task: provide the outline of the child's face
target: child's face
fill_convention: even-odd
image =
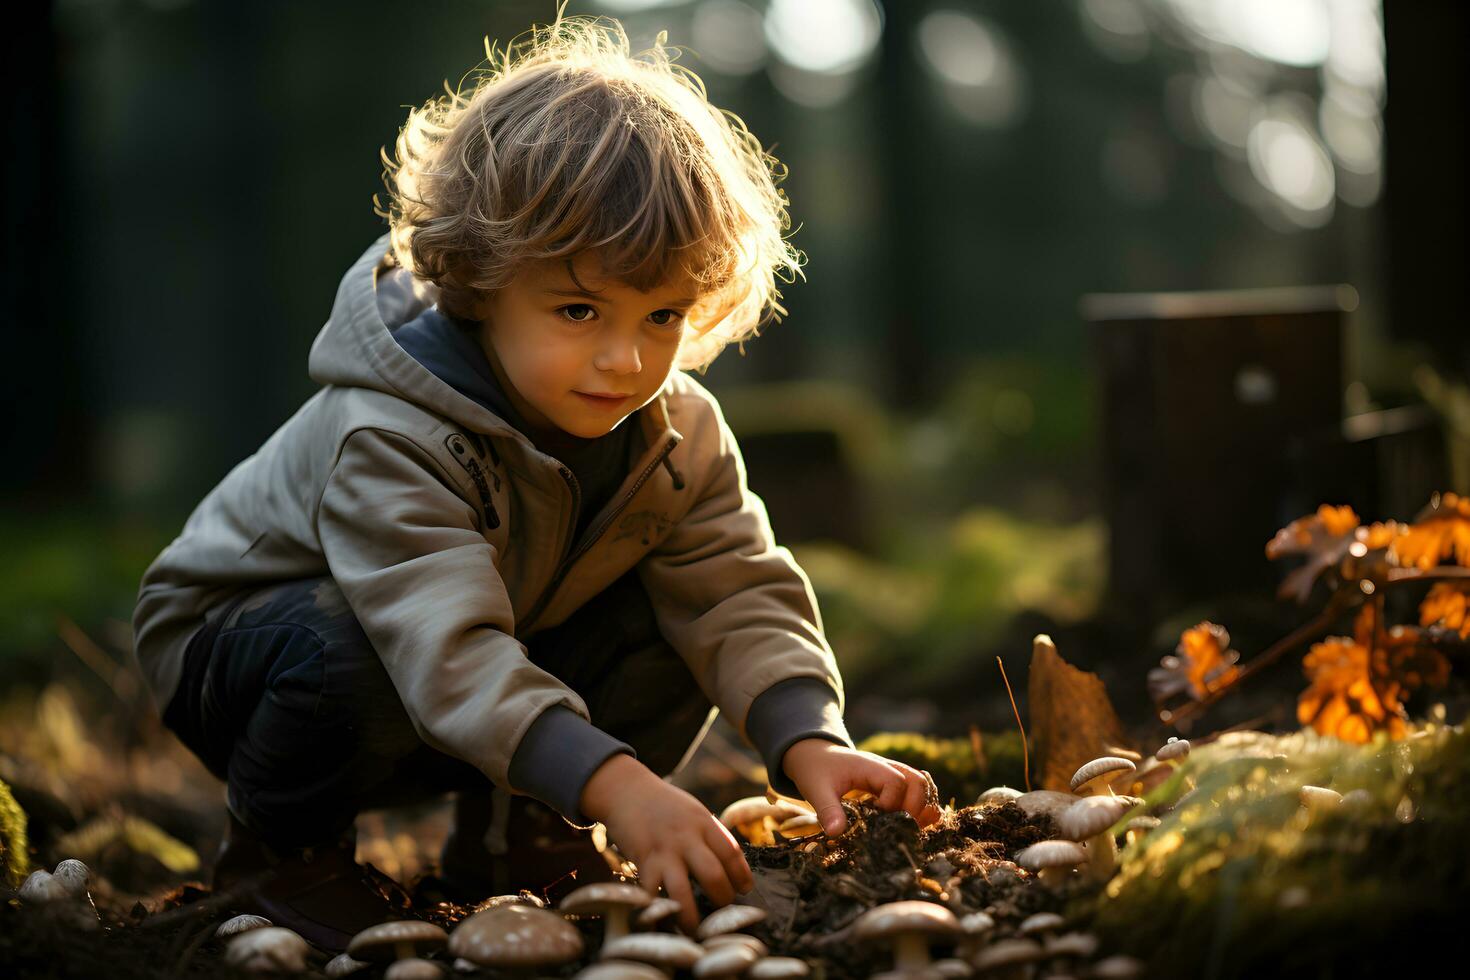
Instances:
[[[653,398],[670,374],[686,325],[686,316],[698,297],[689,285],[670,284],[645,293],[601,276],[596,256],[583,255],[574,260],[575,281],[563,260],[530,263],[510,284],[490,297],[477,311],[481,324],[481,343],[509,399],[532,427],[546,433],[556,429],[587,439],[602,436]]]

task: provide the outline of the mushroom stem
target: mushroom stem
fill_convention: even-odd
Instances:
[[[1093,837],[1087,842],[1089,875],[1096,881],[1105,881],[1113,875],[1117,866],[1117,851],[1116,842],[1111,832],[1111,827]]]
[[[931,959],[927,941],[923,934],[901,934],[895,937],[894,950],[895,970],[920,969],[929,965]]]
[[[615,907],[607,910],[604,914],[604,942],[619,938],[628,934],[630,930],[629,919],[629,909],[622,907]]]
[[[1048,867],[1040,869],[1037,873],[1040,881],[1049,885],[1059,885],[1066,881],[1070,876],[1071,868],[1058,866],[1059,867]]]
[[[395,959],[406,959],[415,957],[416,953],[414,942],[398,942],[394,944]]]

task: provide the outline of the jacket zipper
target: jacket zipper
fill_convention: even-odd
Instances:
[[[580,544],[564,559],[536,604],[522,620],[522,624],[531,624],[549,603],[571,568],[604,534],[612,522],[626,507],[656,469],[679,442],[680,438],[671,438],[665,444],[662,450],[645,468],[619,502],[605,517],[584,536]],[[580,490],[574,476],[568,468],[561,466],[563,478],[568,480],[574,495],[573,521],[575,522]]]

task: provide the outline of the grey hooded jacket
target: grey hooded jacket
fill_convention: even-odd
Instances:
[[[135,655],[161,711],[181,679],[184,648],[209,611],[238,593],[267,583],[330,574],[337,582],[382,660],[421,739],[437,750],[465,760],[511,792],[532,792],[510,782],[511,759],[534,724],[547,712],[589,726],[587,707],[575,692],[528,660],[521,640],[555,624],[634,567],[654,606],[660,629],[711,700],[766,757],[773,787],[795,795],[778,764],[782,751],[798,738],[815,736],[850,744],[841,720],[843,688],[809,582],[786,549],[775,545],[763,505],[748,489],[738,446],[712,395],[684,372],[673,372],[657,396],[626,422],[640,426],[621,487],[574,541],[578,487],[569,469],[492,411],[434,376],[395,342],[391,332],[435,302],[434,288],[393,265],[384,235],[344,275],[330,317],[312,346],[308,370],[324,387],[210,492],[143,576],[134,617]],[[565,799],[551,802],[569,816],[574,807]]]

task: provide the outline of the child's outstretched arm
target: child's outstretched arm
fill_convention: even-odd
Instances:
[[[656,895],[661,885],[680,906],[680,925],[687,934],[693,935],[700,921],[689,881],[691,873],[715,904],[722,907],[753,887],[752,873],[736,840],[697,798],[667,782],[631,756],[620,754],[609,757],[584,785],[581,798],[581,811],[604,824],[621,851],[639,867],[639,884]]]
[[[825,833],[834,837],[845,831],[848,822],[839,800],[850,790],[862,790],[874,794],[878,807],[887,811],[903,809],[924,826],[934,823],[940,816],[937,789],[929,774],[908,765],[822,739],[804,739],[793,744],[784,755],[782,767],[804,797],[814,807]]]

